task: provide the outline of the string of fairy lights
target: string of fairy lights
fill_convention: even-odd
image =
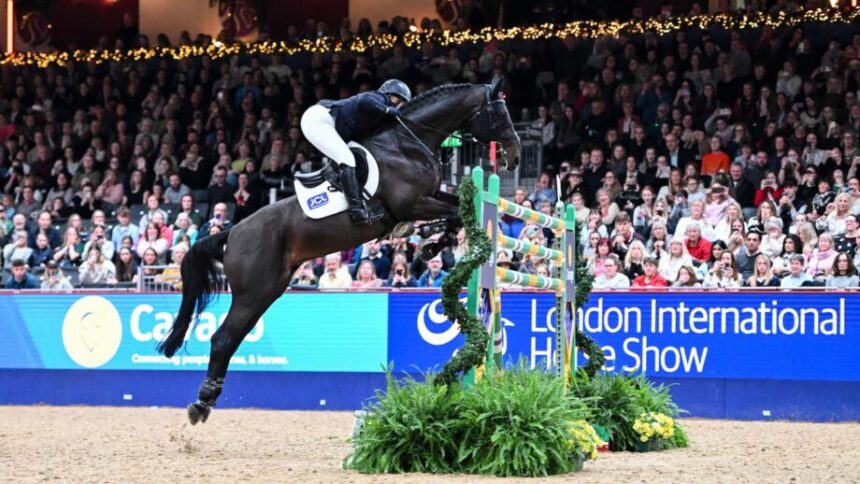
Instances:
[[[323,53],[346,52],[361,53],[373,48],[391,49],[399,41],[409,48],[419,47],[427,42],[444,47],[457,46],[467,43],[485,43],[493,41],[577,38],[590,39],[607,36],[633,35],[651,32],[662,35],[693,28],[706,29],[714,25],[729,30],[769,27],[774,28],[789,27],[809,23],[852,23],[860,19],[860,7],[846,10],[828,9],[805,10],[793,13],[780,12],[774,16],[764,12],[748,13],[730,13],[625,21],[578,21],[557,25],[548,23],[524,27],[513,27],[505,29],[486,28],[475,31],[413,31],[400,36],[389,34],[377,34],[364,39],[359,38],[344,40],[328,37],[310,40],[225,44],[216,41],[206,46],[185,45],[176,47],[121,50],[81,50],[45,53],[33,52],[17,52],[0,56],[0,65],[33,66],[65,65],[70,61],[78,63],[131,62],[157,58],[184,59],[190,57],[208,56],[214,59],[240,54],[253,55],[281,55],[290,56],[302,53]]]

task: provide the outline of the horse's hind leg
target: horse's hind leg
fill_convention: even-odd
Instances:
[[[215,333],[211,340],[211,350],[207,376],[199,390],[198,400],[188,406],[188,416],[191,423],[195,424],[199,421],[205,422],[221,393],[229,362],[243,340],[266,310],[283,292],[287,284],[281,281],[273,281],[269,290],[249,291],[233,295],[231,307],[224,322]]]

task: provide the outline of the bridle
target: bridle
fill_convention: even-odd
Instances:
[[[491,91],[491,86],[486,84],[484,92],[484,100],[480,107],[471,115],[466,120],[464,124],[469,125],[476,119],[485,113],[489,114],[490,130],[495,131],[498,125],[498,117],[502,116],[497,112],[496,105],[506,105],[505,99],[501,96],[496,99],[491,99],[490,95]],[[484,147],[489,147],[488,143],[483,142],[472,136],[465,136],[457,134],[453,132],[446,132],[420,122],[412,120],[407,120],[412,124],[422,128],[448,137],[457,139],[463,142],[475,144]],[[418,142],[425,150],[441,164],[447,164],[447,160],[443,161],[439,155],[437,150],[433,150],[423,141],[407,126],[402,117],[398,116],[397,119],[400,124],[414,140]]]

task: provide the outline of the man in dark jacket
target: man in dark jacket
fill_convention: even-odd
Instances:
[[[378,91],[365,92],[340,101],[324,100],[305,111],[301,120],[301,129],[308,141],[333,161],[341,165],[340,178],[343,191],[349,206],[349,215],[354,223],[370,223],[383,217],[384,213],[381,208],[374,210],[368,208],[362,196],[355,170],[355,159],[347,145],[348,141],[359,140],[369,133],[387,116],[399,116],[399,107],[411,99],[411,92],[405,83],[395,79],[391,79],[382,84]]]
[[[40,289],[40,284],[39,279],[29,273],[26,262],[20,259],[15,259],[11,265],[12,276],[7,280],[4,287],[6,289]]]
[[[733,198],[745,209],[754,209],[754,198],[756,187],[748,180],[744,176],[744,171],[743,166],[739,163],[733,163],[730,167],[729,173],[730,177],[729,186],[730,192]]]

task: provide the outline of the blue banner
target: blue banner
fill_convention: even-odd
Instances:
[[[860,381],[860,293],[750,293],[704,292],[678,294],[650,293],[593,293],[587,307],[577,310],[577,324],[605,350],[607,371],[643,372],[649,376],[673,378],[801,380],[806,381]],[[443,365],[464,341],[457,328],[443,316],[439,292],[401,293],[288,293],[277,301],[246,338],[231,362],[231,371],[381,372],[381,366],[391,361],[396,371],[423,371]],[[133,370],[206,369],[210,338],[224,320],[231,301],[227,294],[212,304],[188,334],[186,347],[172,360],[158,355],[154,347],[171,325],[180,300],[177,295],[105,294],[99,295],[34,295],[0,296],[0,368]],[[502,294],[503,347],[507,364],[524,357],[534,367],[547,367],[555,350],[554,297],[549,293],[510,292]]]
[[[12,295],[0,297],[0,332],[3,336],[0,354],[0,368],[63,369],[99,368],[116,370],[161,369],[199,370],[207,368],[210,348],[209,340],[226,318],[231,299],[228,294],[216,299],[201,316],[187,336],[187,344],[175,357],[168,359],[158,354],[154,348],[171,327],[180,299],[178,295]],[[264,315],[245,339],[231,361],[230,370],[341,372],[379,372],[386,361],[388,315],[386,294],[317,293],[285,294]]]
[[[803,380],[826,381],[860,381],[858,349],[860,345],[860,293],[746,293],[704,292],[675,294],[655,293],[593,293],[586,307],[577,309],[577,324],[601,346],[606,356],[605,370],[639,373],[657,377]],[[389,356],[398,370],[424,370],[442,365],[463,342],[456,329],[442,314],[438,294],[398,294],[390,300]],[[555,296],[545,293],[502,293],[502,310],[506,342],[505,362],[511,362],[525,356],[532,366],[544,366],[553,360],[555,325]],[[586,362],[580,353],[579,364]]]
[[[459,334],[458,327],[447,320],[442,311],[441,295],[437,293],[400,293],[391,295],[389,305],[389,342],[388,355],[396,371],[424,371],[435,368],[439,369],[464,343],[464,337]],[[532,367],[550,368],[555,350],[555,328],[553,321],[555,310],[555,299],[551,294],[539,293],[502,293],[502,345],[505,356],[505,364],[515,363],[521,358],[526,358]]]
[[[711,292],[675,294],[613,293],[592,293],[588,306],[578,310],[577,324],[602,346],[607,357],[605,368],[610,371],[643,372],[649,376],[754,379],[860,381],[858,349],[860,345],[860,293],[804,293],[800,292],[762,293]]]

